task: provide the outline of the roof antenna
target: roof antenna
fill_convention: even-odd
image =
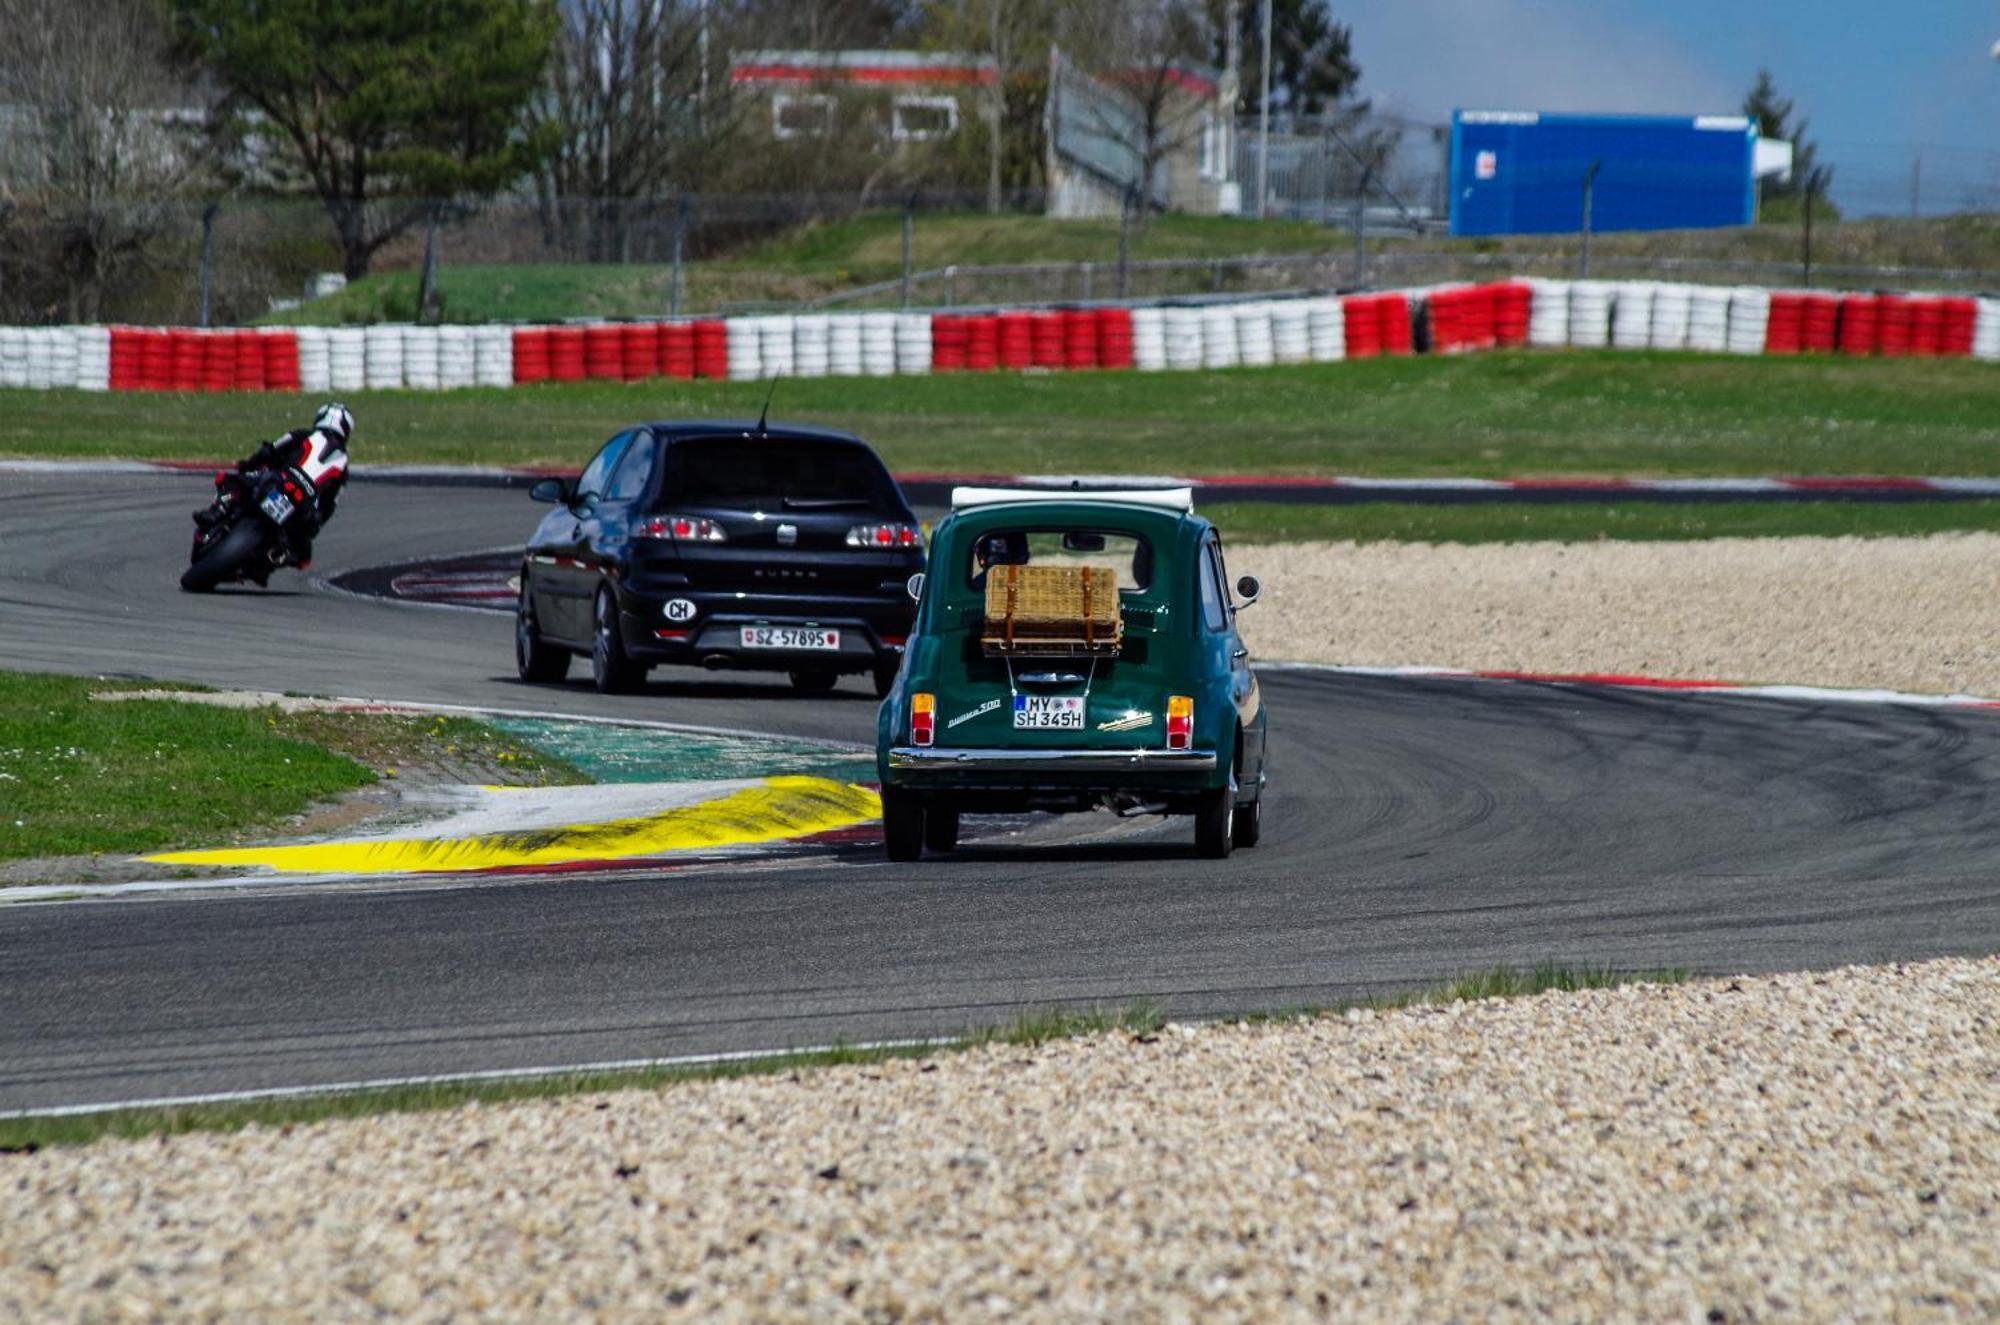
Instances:
[[[768,437],[767,423],[769,406],[778,380],[780,375],[774,375],[767,390],[767,394],[761,410],[757,425],[757,435],[761,437]]]

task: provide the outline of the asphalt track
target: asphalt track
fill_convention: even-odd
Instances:
[[[963,1031],[1041,1005],[1113,1005],[1144,997],[1189,1016],[1319,1003],[1504,963],[1564,962],[1736,972],[1993,951],[2000,946],[2000,718],[1988,712],[1701,697],[1592,688],[1291,673],[1267,675],[1275,768],[1264,846],[1221,863],[1193,860],[1180,820],[1113,841],[1029,849],[1001,843],[906,867],[863,853],[779,864],[333,891],[259,892],[0,908],[0,1110]],[[178,677],[224,684],[651,718],[866,742],[875,704],[853,681],[834,700],[794,701],[780,682],[685,675],[632,698],[513,681],[507,620],[498,614],[396,605],[321,590],[186,597],[174,588],[200,480],[0,476],[0,667]],[[328,569],[504,546],[526,535],[535,511],[518,492],[359,487],[320,546]]]

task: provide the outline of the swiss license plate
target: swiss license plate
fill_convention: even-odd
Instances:
[[[740,639],[743,648],[836,651],[841,647],[839,630],[780,626],[747,626],[741,628]]]
[[[1084,726],[1085,700],[1080,696],[1017,695],[1014,699],[1013,724],[1014,729],[1039,730],[1081,730]]]
[[[294,505],[290,498],[281,491],[273,490],[263,497],[260,504],[262,509],[269,518],[277,523],[282,523],[293,513]]]

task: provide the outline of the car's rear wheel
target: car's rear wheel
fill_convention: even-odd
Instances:
[[[1257,847],[1261,837],[1261,798],[1245,806],[1237,806],[1234,811],[1231,834],[1234,847],[1247,849]]]
[[[925,807],[921,798],[915,794],[884,787],[881,793],[882,815],[886,853],[891,861],[912,862],[921,858],[925,837]]]
[[[924,845],[932,851],[942,853],[953,851],[957,847],[960,830],[960,810],[955,806],[947,806],[933,803],[925,806],[923,838]]]
[[[794,668],[788,673],[793,688],[801,694],[818,695],[829,693],[837,683],[837,674],[829,668]]]
[[[517,606],[515,640],[518,674],[523,681],[533,683],[561,682],[567,675],[572,662],[569,651],[548,644],[541,638],[529,591],[524,581]]]
[[[1232,828],[1235,815],[1234,788],[1226,786],[1202,793],[1195,816],[1197,852],[1203,858],[1218,859],[1229,857],[1234,845]]]
[[[646,669],[632,660],[625,650],[614,596],[607,590],[601,590],[596,598],[592,658],[592,678],[597,691],[608,694],[624,693],[634,689],[643,681]]]

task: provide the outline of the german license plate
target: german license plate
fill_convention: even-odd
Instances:
[[[265,495],[260,504],[266,515],[275,523],[282,523],[293,513],[294,505],[290,498],[281,491],[273,490]]]
[[[771,649],[837,651],[840,646],[839,630],[780,626],[747,626],[741,628],[741,647],[752,649]]]
[[[1085,700],[1080,696],[1017,695],[1014,699],[1013,728],[1025,730],[1081,730],[1084,726]]]

